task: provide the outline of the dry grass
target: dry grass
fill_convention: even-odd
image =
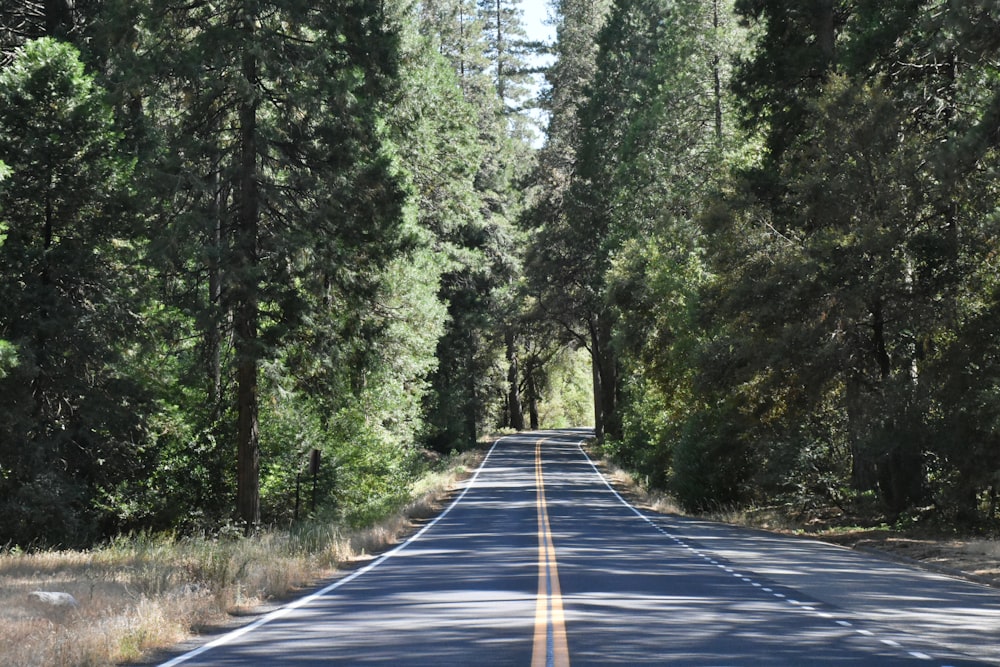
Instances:
[[[452,459],[444,471],[432,474],[419,482],[411,504],[379,525],[346,533],[337,526],[313,524],[291,531],[268,531],[249,539],[227,538],[175,538],[171,536],[142,536],[125,538],[88,552],[0,553],[0,667],[83,666],[109,665],[138,660],[154,650],[170,646],[203,627],[226,622],[232,613],[248,610],[270,599],[285,597],[299,588],[331,575],[339,566],[380,551],[397,542],[419,520],[436,514],[449,490],[475,465],[476,451]],[[31,598],[34,591],[57,591],[71,594],[79,604],[75,607],[53,607]]]
[[[592,455],[594,462],[612,485],[638,507],[658,513],[679,515],[685,514],[674,498],[668,494],[657,490],[651,489],[635,477],[632,473],[620,468],[608,460]]]
[[[618,467],[608,460],[595,457],[595,462],[609,481],[636,506],[656,513],[689,516],[735,525],[784,532],[793,532],[801,528],[778,508],[722,508],[712,511],[693,515],[683,509],[674,497],[663,491],[651,489],[633,474]]]
[[[958,538],[948,535],[949,531],[905,531],[882,525],[872,528],[826,525],[837,521],[828,521],[821,516],[803,522],[783,507],[721,509],[695,516],[732,525],[757,528],[783,534],[806,534],[813,538],[849,547],[866,549],[903,557],[946,572],[1000,588],[1000,540],[977,537]],[[687,515],[675,500],[666,494],[650,490],[632,475],[595,455],[595,462],[612,484],[637,507],[664,514]]]

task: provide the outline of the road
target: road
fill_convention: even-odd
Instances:
[[[502,438],[450,508],[408,542],[330,586],[164,664],[174,665],[525,665],[924,665],[928,666],[1000,664],[1000,593],[988,588],[818,542],[640,511],[628,505],[603,479],[579,445],[587,433],[571,429]]]

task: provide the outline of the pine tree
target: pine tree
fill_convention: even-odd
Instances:
[[[500,52],[509,64],[508,52],[491,50],[488,44],[496,42],[496,22],[468,2],[434,2],[421,7],[421,33],[432,38],[455,72],[461,99],[456,108],[468,114],[465,127],[448,132],[464,138],[453,146],[465,146],[468,172],[459,174],[460,178],[468,177],[473,188],[455,202],[469,206],[454,218],[457,223],[445,238],[454,261],[442,277],[440,298],[449,305],[449,321],[438,347],[439,365],[432,382],[435,391],[428,401],[429,443],[443,451],[468,446],[480,432],[510,418],[509,408],[510,383],[503,389],[511,364],[501,373],[499,357],[517,346],[507,344],[515,334],[506,320],[513,307],[512,294],[518,271],[514,223],[523,203],[515,185],[532,159],[521,124],[519,109],[505,109],[498,88],[497,65]],[[516,30],[518,15],[504,15],[502,27],[503,50],[507,48],[508,27]]]
[[[125,155],[106,96],[80,61],[79,53],[72,46],[44,38],[27,42],[12,63],[0,75],[0,155],[11,164],[11,176],[0,185],[0,212],[7,224],[6,240],[0,247],[1,337],[16,346],[16,365],[3,378],[0,435],[6,469],[3,476],[4,541],[79,544],[96,536],[98,515],[94,506],[120,479],[142,474],[141,442],[145,404],[144,392],[122,373],[124,357],[138,338],[137,300],[131,284],[136,243],[129,184],[133,162]]]
[[[200,271],[212,275],[206,327],[211,331],[232,322],[233,363],[237,453],[237,515],[250,529],[259,522],[260,376],[262,363],[280,356],[294,340],[307,337],[302,348],[313,354],[329,354],[338,337],[359,343],[355,350],[362,356],[367,347],[363,313],[379,290],[379,268],[411,242],[402,228],[404,194],[380,129],[382,108],[397,75],[397,38],[379,2],[347,1],[317,7],[310,3],[224,3],[213,6],[176,5],[166,0],[150,7],[149,32],[164,42],[151,41],[149,55],[166,67],[164,85],[153,92],[165,98],[149,105],[156,111],[163,110],[177,142],[184,136],[201,171],[201,182],[192,182],[180,163],[162,162],[187,188],[188,215],[174,218],[177,223],[194,223],[198,234],[207,240]],[[353,368],[353,386],[359,386],[365,370]],[[182,114],[178,117],[167,114],[178,97]]]
[[[560,204],[556,199],[547,213],[556,218],[540,233],[539,256],[539,265],[553,265],[560,275],[553,281],[560,286],[556,298],[541,301],[559,320],[576,323],[577,333],[592,351],[594,369],[596,426],[599,435],[616,441],[622,434],[619,405],[622,399],[621,365],[614,351],[613,338],[619,315],[616,305],[606,300],[607,275],[626,239],[651,235],[669,213],[689,218],[691,201],[678,194],[688,185],[670,173],[672,167],[661,162],[660,154],[670,154],[673,161],[702,148],[705,107],[690,100],[709,100],[707,82],[693,72],[688,62],[700,57],[704,63],[713,62],[712,54],[699,53],[700,42],[690,26],[701,26],[705,34],[712,28],[705,24],[705,8],[699,3],[628,2],[614,4],[601,33],[589,97],[579,109],[580,136],[572,156],[573,176]],[[585,56],[577,69],[587,72]],[[685,129],[670,136],[677,126]]]
[[[567,199],[573,179],[573,173],[584,138],[580,115],[588,100],[588,91],[596,76],[597,38],[611,2],[561,2],[556,8],[558,20],[555,62],[546,75],[551,87],[548,101],[550,117],[546,143],[539,153],[538,166],[533,177],[535,198],[521,223],[531,231],[533,238],[526,255],[529,289],[536,301],[536,308],[547,319],[557,324],[564,339],[586,347],[591,347],[591,338],[587,333],[590,319],[584,307],[587,298],[581,291],[588,281],[589,258],[577,236],[581,227],[574,223]],[[603,435],[603,421],[600,417],[600,406],[595,403],[596,423],[599,435]],[[599,378],[595,366],[595,389]]]
[[[848,460],[846,476],[859,490],[875,490],[889,511],[899,512],[924,498],[929,477],[924,469],[930,442],[919,425],[937,412],[950,392],[930,389],[921,379],[935,368],[934,351],[940,340],[954,340],[964,304],[980,303],[975,269],[985,258],[962,240],[979,235],[986,217],[983,197],[962,194],[992,190],[972,166],[995,147],[979,131],[988,124],[996,97],[983,91],[980,48],[995,49],[996,39],[982,39],[977,11],[934,2],[789,4],[781,2],[748,2],[737,5],[760,29],[757,50],[741,65],[739,83],[746,126],[764,134],[767,152],[760,169],[744,172],[746,189],[732,201],[737,211],[716,234],[717,284],[724,305],[712,315],[731,324],[715,350],[718,363],[703,369],[703,378],[715,377],[732,392],[743,386],[742,404],[758,406],[750,412],[772,416],[765,430],[747,431],[744,440],[757,442],[781,465],[808,452],[826,451],[830,468]],[[784,474],[809,476],[800,469],[785,469]],[[728,380],[716,375],[725,367]]]
[[[477,0],[484,33],[485,52],[493,78],[493,87],[505,114],[511,116],[522,109],[531,81],[528,60],[537,46],[529,42],[521,19],[522,11],[516,2],[509,0]]]

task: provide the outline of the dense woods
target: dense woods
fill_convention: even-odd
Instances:
[[[0,9],[0,510],[0,545],[74,547],[133,530],[210,531],[294,522],[308,515],[361,524],[395,506],[428,458],[469,447],[489,431],[593,424],[605,453],[696,510],[729,505],[782,505],[795,512],[830,507],[899,519],[933,516],[986,525],[1000,512],[1000,318],[997,241],[1000,222],[1000,19],[986,2],[827,0],[558,0],[550,7],[558,38],[548,46],[528,39],[518,4],[509,0],[345,1],[17,0]],[[532,87],[542,52],[550,54],[541,91]],[[544,139],[531,124],[538,106],[545,110]],[[317,503],[306,503],[301,489],[315,482]]]
[[[565,158],[540,155],[552,180],[534,223],[538,232],[529,272],[552,312],[560,313],[594,353],[598,425],[610,454],[672,491],[686,507],[697,510],[736,504],[783,505],[794,511],[828,508],[898,519],[934,516],[971,522],[995,521],[997,508],[996,283],[999,18],[986,3],[745,0],[683,1],[614,1],[604,14],[595,42],[580,38],[571,56],[580,77],[562,87],[570,101],[552,113]],[[582,3],[578,16],[587,17],[600,3]]]

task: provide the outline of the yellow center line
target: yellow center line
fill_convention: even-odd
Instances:
[[[536,503],[538,522],[538,564],[539,572],[535,627],[532,660],[532,667],[570,667],[569,654],[566,634],[564,613],[558,574],[556,554],[550,527],[545,494],[542,461],[542,445],[544,438],[536,442],[535,470],[537,495]]]

